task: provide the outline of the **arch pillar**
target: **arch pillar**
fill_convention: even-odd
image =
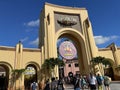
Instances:
[[[13,90],[13,83],[12,70],[13,68],[9,63],[5,62],[0,62],[0,66],[4,68],[5,70],[6,75],[5,76],[6,80],[5,78],[5,84],[3,81],[2,84],[3,82],[5,86],[6,84],[7,89],[8,89],[12,88]]]

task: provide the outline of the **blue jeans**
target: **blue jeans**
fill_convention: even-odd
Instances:
[[[80,90],[80,88],[76,88],[73,90]]]

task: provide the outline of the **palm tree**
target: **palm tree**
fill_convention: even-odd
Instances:
[[[100,64],[100,63],[106,66],[104,67],[108,66],[106,65],[112,66],[111,62],[109,61],[112,59],[108,58],[107,58],[99,56],[97,57],[92,58],[91,62],[92,62],[93,65]]]
[[[20,85],[20,80],[21,80],[23,72],[25,72],[26,69],[16,69],[12,70],[12,79],[15,84],[15,90],[16,88],[16,80],[20,79],[19,80],[19,84]],[[19,86],[19,88],[21,90],[21,87]]]
[[[42,72],[45,76],[50,77],[51,77],[52,68],[54,67],[51,63],[49,59],[46,59],[42,65],[42,66],[41,70],[42,68]]]
[[[64,61],[59,58],[55,58],[55,64],[59,66],[64,66],[65,65]]]
[[[47,78],[51,77],[54,72],[54,69],[56,65],[60,66],[64,66],[66,64],[63,62],[64,61],[58,58],[48,58],[50,59],[46,59],[42,65],[42,70],[43,70],[45,75],[47,76],[45,77],[49,77]]]
[[[103,66],[104,64],[106,68],[107,64],[109,67],[112,67],[112,63],[110,61],[112,60],[109,58],[104,58],[102,62]]]
[[[99,56],[97,57],[92,58],[92,60],[90,61],[92,64],[93,70],[96,64],[97,66],[98,64],[99,69],[101,67],[99,65],[101,64],[105,66],[105,67],[110,66],[108,67],[112,67],[112,63],[110,61],[112,60],[109,58],[107,58]],[[95,70],[94,71],[95,73]]]

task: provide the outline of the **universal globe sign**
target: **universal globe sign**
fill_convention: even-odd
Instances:
[[[75,47],[73,43],[69,41],[65,41],[61,43],[59,47],[59,52],[62,57],[66,59],[72,59],[76,57],[77,52]]]
[[[35,73],[35,69],[32,67],[27,67],[27,69],[25,71],[25,75],[34,75]]]

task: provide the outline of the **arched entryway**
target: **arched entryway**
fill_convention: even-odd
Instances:
[[[113,80],[115,80],[114,73],[113,67],[114,68],[113,66],[115,66],[115,62],[113,61],[111,60],[113,59],[108,59],[111,64],[112,65],[106,65],[108,66],[104,67],[104,75],[110,76],[109,77]]]
[[[37,82],[37,68],[34,64],[30,64],[26,66],[26,69],[24,77],[24,82],[25,90],[30,90],[30,85],[33,81]]]
[[[69,62],[68,63],[67,67],[68,65],[68,69],[69,68],[72,70],[70,71],[66,74],[67,76],[69,72],[72,72],[73,74],[73,76],[77,74],[83,74],[81,75],[86,74],[90,73],[89,72],[89,66],[88,62],[89,63],[87,55],[87,51],[85,46],[85,42],[83,37],[81,33],[77,32],[78,31],[73,29],[71,30],[72,29],[68,30],[62,29],[63,30],[59,30],[56,35],[57,35],[57,42],[61,40],[61,42],[63,42],[65,45],[61,47],[65,47],[66,48],[62,48],[65,49],[61,51],[63,54],[63,55],[60,55],[60,56],[64,61],[65,59],[65,63]],[[58,47],[57,48],[58,56],[60,52],[59,50],[59,47]],[[67,51],[71,51],[70,52],[66,54],[66,49],[70,49]],[[68,55],[67,58],[64,56],[64,54]],[[60,46],[58,45],[62,43],[58,43],[57,43],[57,47],[58,46]],[[64,70],[66,69],[68,72],[68,70],[66,67]],[[66,47],[67,45],[69,47]],[[65,70],[64,72],[66,72]],[[65,43],[66,42],[68,43]]]
[[[78,59],[76,45],[75,47],[74,41],[69,38],[63,37],[65,38],[61,37],[63,38],[59,38],[57,45],[58,43],[58,54],[59,58],[60,58],[64,61],[65,65],[64,67],[59,67],[59,78],[65,78],[66,83],[72,83],[73,76],[75,76],[79,71],[80,73]],[[77,63],[78,66],[76,66]],[[70,73],[72,73],[72,77],[71,74]]]
[[[8,66],[4,65],[5,64],[0,64],[0,90],[7,90],[8,87],[9,75],[10,72]]]
[[[105,68],[104,71],[105,75],[108,76],[113,80],[116,80],[114,79],[114,75],[113,68],[111,67],[107,68]]]

